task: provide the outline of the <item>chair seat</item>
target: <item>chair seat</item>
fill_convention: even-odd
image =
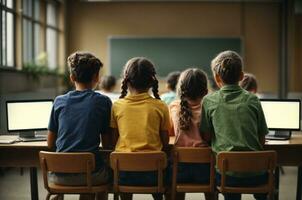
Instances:
[[[139,193],[143,194],[148,193],[164,193],[165,191],[165,189],[159,190],[159,188],[157,186],[153,187],[147,186],[149,187],[139,186],[120,186],[122,185],[118,186],[118,191],[122,192],[131,193]]]
[[[90,188],[89,188],[86,186],[72,186],[58,185],[53,183],[49,183],[49,189],[51,193],[60,193],[71,194],[88,193],[94,193],[108,191],[110,187],[110,185],[109,184],[101,185],[95,185]]]
[[[254,187],[224,187],[223,191],[222,188],[219,186],[217,186],[218,191],[222,193],[243,193],[247,194],[262,193],[268,193],[270,190],[269,186],[267,184],[263,185],[262,185]]]
[[[209,184],[182,184],[178,183],[176,186],[176,191],[179,192],[193,192],[191,193],[198,192],[211,192],[211,188]]]

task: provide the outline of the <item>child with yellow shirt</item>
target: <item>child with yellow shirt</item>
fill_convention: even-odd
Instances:
[[[121,97],[113,105],[110,125],[117,140],[115,151],[124,152],[153,151],[160,151],[168,145],[169,141],[168,133],[169,123],[169,113],[166,104],[160,100],[158,93],[158,81],[155,76],[156,72],[153,64],[145,58],[137,57],[129,60],[124,67]],[[157,185],[157,172],[120,172],[120,185]],[[153,194],[154,199],[162,199],[162,194]],[[122,199],[131,199],[131,194],[127,195],[123,194]],[[150,96],[148,92],[151,87],[154,97]],[[129,89],[129,94],[127,95]]]

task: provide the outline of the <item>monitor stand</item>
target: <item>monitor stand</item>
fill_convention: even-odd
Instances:
[[[46,141],[47,139],[46,135],[36,135],[36,131],[23,131],[19,133],[19,137],[20,141],[25,142],[40,141]]]
[[[274,131],[270,130],[268,136],[267,134],[265,138],[271,140],[289,140],[291,137],[291,131],[282,130],[278,130]]]

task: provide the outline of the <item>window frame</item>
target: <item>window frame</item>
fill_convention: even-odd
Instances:
[[[16,7],[16,0],[12,0],[13,4],[13,8],[11,8],[7,7],[7,0],[0,0],[0,19],[1,23],[0,30],[0,49],[1,47],[0,56],[0,68],[7,69],[16,69],[16,52],[17,54],[16,45],[16,34],[17,36],[16,29],[17,16]],[[3,48],[3,41],[2,43],[3,37],[3,29],[2,24],[3,16],[3,12],[4,10],[5,14],[9,13],[12,14],[13,18],[13,61],[13,65],[8,65],[7,62],[7,43],[6,45],[5,52],[6,50],[5,56],[6,56],[4,64],[3,59],[4,56],[2,46]],[[6,38],[7,36],[7,16],[6,14],[5,27],[5,32],[4,34]]]

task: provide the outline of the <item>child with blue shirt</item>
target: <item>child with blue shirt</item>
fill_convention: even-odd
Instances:
[[[166,84],[167,88],[169,91],[165,93],[160,96],[161,100],[165,102],[168,105],[173,101],[175,100],[177,96],[176,93],[176,86],[181,72],[177,71],[176,71],[168,74],[167,78],[167,82]]]
[[[111,108],[112,103],[108,97],[93,91],[99,81],[99,70],[103,65],[100,60],[90,53],[76,52],[68,57],[68,64],[70,71],[70,80],[75,84],[75,90],[71,91],[64,95],[59,96],[55,99],[51,114],[49,125],[48,139],[47,142],[49,148],[53,149],[55,148],[57,152],[92,152],[95,156],[95,170],[92,175],[92,181],[94,185],[98,185],[103,184],[109,181],[109,173],[99,152],[100,141],[102,141],[103,148],[109,148],[109,135],[107,133],[109,128]],[[86,185],[86,174],[60,174],[56,173],[51,175],[50,180],[57,184],[66,185]],[[102,140],[99,139],[101,135]],[[93,199],[95,197],[89,197]]]
[[[258,151],[263,150],[264,140],[268,130],[261,105],[257,96],[241,88],[239,84],[243,77],[243,66],[241,57],[236,52],[230,51],[223,51],[212,62],[212,69],[215,80],[220,89],[217,91],[204,97],[202,107],[202,113],[200,130],[204,138],[211,138],[211,144],[213,152],[217,154],[222,151]],[[261,185],[267,182],[267,174],[263,172],[249,173],[227,172],[226,184],[230,186],[239,186],[244,187]],[[225,200],[241,200],[241,194],[224,194]],[[267,199],[266,194],[254,194],[255,199],[260,200]],[[217,183],[219,186],[221,177],[217,171]]]

